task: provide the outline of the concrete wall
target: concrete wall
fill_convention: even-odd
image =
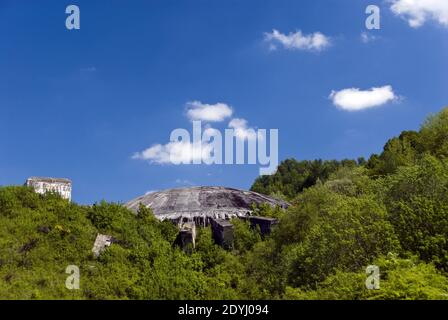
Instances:
[[[274,218],[257,216],[251,216],[247,218],[250,222],[250,223],[253,228],[259,227],[260,229],[261,234],[263,237],[266,236],[270,235],[271,232],[274,225],[278,224],[278,220]]]
[[[179,233],[175,241],[175,244],[179,246],[183,250],[188,253],[193,249],[195,248],[196,234],[196,226],[194,222],[188,222],[184,223],[178,224],[179,229]]]
[[[55,192],[61,195],[62,198],[67,199],[71,202],[71,196],[72,186],[70,181],[66,179],[42,178],[30,178],[26,181],[26,185],[33,188],[37,193],[44,194],[48,192]]]
[[[212,228],[213,237],[216,243],[224,248],[228,249],[233,248],[234,234],[234,226],[228,220],[216,219],[210,219],[210,223]]]

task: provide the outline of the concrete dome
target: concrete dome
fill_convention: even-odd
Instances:
[[[235,217],[243,217],[249,215],[252,211],[252,204],[258,205],[266,203],[272,206],[279,206],[285,208],[289,205],[286,202],[277,200],[254,192],[230,188],[218,187],[194,187],[190,188],[173,189],[146,194],[128,202],[124,205],[135,212],[138,210],[140,203],[145,206],[151,208],[156,217],[161,220],[169,219],[175,221],[194,221],[199,224],[206,224],[208,218],[223,219],[229,219]]]

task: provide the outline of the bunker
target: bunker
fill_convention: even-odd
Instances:
[[[229,220],[236,218],[249,219],[252,226],[259,226],[263,235],[268,235],[271,231],[272,226],[276,224],[276,219],[252,216],[253,208],[262,204],[267,204],[273,207],[280,207],[286,209],[290,204],[255,192],[223,187],[190,187],[192,188],[171,189],[147,194],[134,199],[124,205],[136,213],[141,205],[151,209],[158,220],[168,220],[179,226],[180,234],[177,241],[182,247],[190,244],[195,245],[194,239],[196,233],[192,226],[203,227],[211,225],[214,241],[226,248],[233,248],[233,226]]]

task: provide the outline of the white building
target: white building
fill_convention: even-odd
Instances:
[[[68,179],[59,178],[37,177],[29,177],[26,182],[25,185],[33,188],[37,193],[44,194],[48,192],[55,192],[61,195],[61,197],[67,199],[71,201],[72,182]]]

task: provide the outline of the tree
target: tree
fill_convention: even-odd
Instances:
[[[278,245],[282,246],[282,252],[288,261],[288,284],[295,286],[311,286],[332,274],[338,269],[354,271],[378,256],[393,252],[400,252],[400,247],[384,206],[378,202],[375,195],[346,196],[332,192],[326,186],[310,188],[300,196],[295,207],[290,209],[285,217],[281,222],[274,235]]]
[[[431,262],[448,272],[448,161],[438,159],[428,154],[414,166],[400,168],[396,174],[387,178],[386,183],[389,187],[385,200],[391,221],[404,249],[417,253],[423,261]]]
[[[280,164],[275,174],[268,176],[262,176],[256,179],[250,190],[269,195],[281,194],[290,200],[297,196],[301,191],[314,185],[319,182],[325,182],[329,177],[333,173],[341,167],[347,167],[352,168],[357,166],[357,162],[353,160],[346,160],[338,161],[334,160],[328,161],[317,160],[311,161],[298,161],[294,159],[287,159]]]

